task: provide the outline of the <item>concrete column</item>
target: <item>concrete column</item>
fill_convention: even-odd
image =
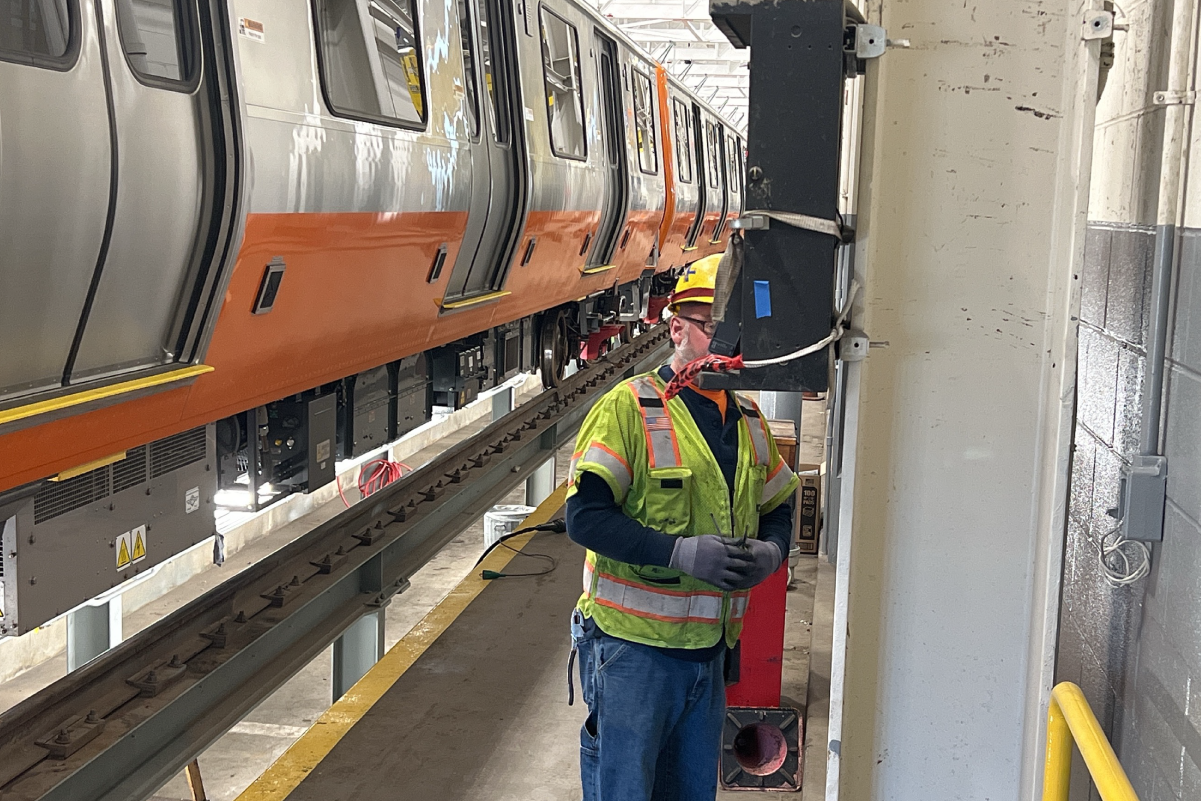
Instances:
[[[964,7],[938,0],[888,4],[880,24],[912,39],[913,49],[886,53],[866,69],[855,266],[860,287],[853,323],[883,345],[849,367],[835,601],[826,800],[1001,797],[1027,801],[1041,797],[1047,701],[1055,678],[1077,361],[1077,333],[1101,40],[1082,38],[1079,12],[1033,17],[1018,4],[996,3]],[[959,75],[984,73],[1003,91],[946,91]],[[987,56],[960,44],[996,34],[1007,43]]]
[[[498,420],[513,410],[515,397],[513,387],[504,387],[492,395],[492,421]]]
[[[336,701],[340,698],[379,661],[384,651],[385,619],[384,609],[363,616],[335,641],[333,648],[332,679],[332,700]]]
[[[122,604],[120,594],[102,602],[85,604],[67,614],[67,653],[68,671],[73,671],[99,656],[122,641]]]
[[[535,507],[552,494],[556,485],[556,460],[553,455],[539,467],[534,472],[526,481],[525,488],[525,502],[527,506]]]

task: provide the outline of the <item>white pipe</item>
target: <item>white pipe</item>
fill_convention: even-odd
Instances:
[[[1197,22],[1196,0],[1178,0],[1173,5],[1170,42],[1169,71],[1165,96],[1167,100],[1159,182],[1157,224],[1179,226],[1182,222],[1184,183],[1184,169],[1188,155],[1188,137],[1191,127],[1191,103],[1180,102],[1195,86]]]

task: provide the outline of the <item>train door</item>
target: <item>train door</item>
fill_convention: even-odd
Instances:
[[[709,126],[710,140],[710,160],[714,164],[718,177],[719,185],[717,189],[720,197],[720,211],[714,223],[711,242],[719,243],[724,230],[729,209],[731,176],[728,170],[724,140],[724,126],[719,122],[715,121]]]
[[[697,212],[687,234],[685,250],[694,250],[705,219],[707,210],[713,206],[716,199],[712,188],[708,186],[707,177],[711,168],[706,152],[705,139],[707,125],[704,121],[700,105],[692,102],[693,145],[694,149],[698,193]]]
[[[524,125],[520,113],[523,108],[516,60],[513,4],[502,0],[479,0],[474,51],[478,59],[486,101],[481,119],[485,129],[478,146],[472,146],[472,175],[488,178],[485,185],[475,184],[467,231],[450,276],[445,297],[449,300],[485,295],[500,289],[522,228],[526,211],[527,183]],[[470,0],[466,1],[468,17],[470,12]]]
[[[485,70],[480,52],[488,47],[479,43],[487,29],[478,24],[474,0],[456,0],[469,127],[469,140],[465,145],[470,154],[471,189],[467,219],[462,241],[452,274],[458,272],[463,281],[476,256],[489,214],[492,190],[491,165],[491,152],[496,143],[494,137],[496,112],[489,97],[481,104],[481,95],[491,92],[491,76],[485,82],[480,76]]]
[[[0,27],[0,143],[0,273],[0,401],[59,387],[104,237],[110,190],[111,130],[106,108],[104,77],[90,4],[26,3],[7,4]]]
[[[231,96],[223,54],[229,53],[224,3],[213,0],[95,0],[101,52],[106,55],[110,141],[114,160],[106,231],[63,375],[68,383],[193,359],[215,282],[233,220],[228,214],[234,167],[230,136]]]
[[[589,254],[586,267],[595,267],[611,263],[618,239],[628,213],[629,199],[629,178],[626,150],[625,118],[618,64],[616,43],[594,28],[593,48],[598,54],[597,60],[603,119],[605,193],[600,221],[595,242]]]
[[[732,133],[727,136],[729,188],[731,197],[737,206],[730,209],[730,216],[736,218],[742,214],[745,209],[744,204],[743,149],[741,138]]]

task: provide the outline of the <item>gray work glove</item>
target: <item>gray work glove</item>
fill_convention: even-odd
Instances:
[[[710,584],[724,591],[735,589],[745,582],[753,568],[753,559],[749,551],[736,545],[733,539],[716,535],[708,534],[679,538],[675,543],[669,566]]]
[[[752,559],[750,570],[746,571],[743,578],[736,582],[733,588],[739,590],[748,589],[757,585],[773,574],[779,567],[784,558],[779,546],[772,542],[752,539],[745,542],[745,551]]]

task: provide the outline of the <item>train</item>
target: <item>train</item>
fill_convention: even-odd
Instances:
[[[435,406],[458,408],[521,371],[540,370],[545,386],[555,387],[572,361],[593,359],[615,339],[658,317],[679,267],[724,249],[731,223],[743,210],[743,134],[590,6],[567,0],[18,0],[0,30],[0,415],[0,635],[24,631],[212,534],[212,509],[217,490],[242,488],[250,506],[333,481],[335,460],[364,454],[428,421]]]

